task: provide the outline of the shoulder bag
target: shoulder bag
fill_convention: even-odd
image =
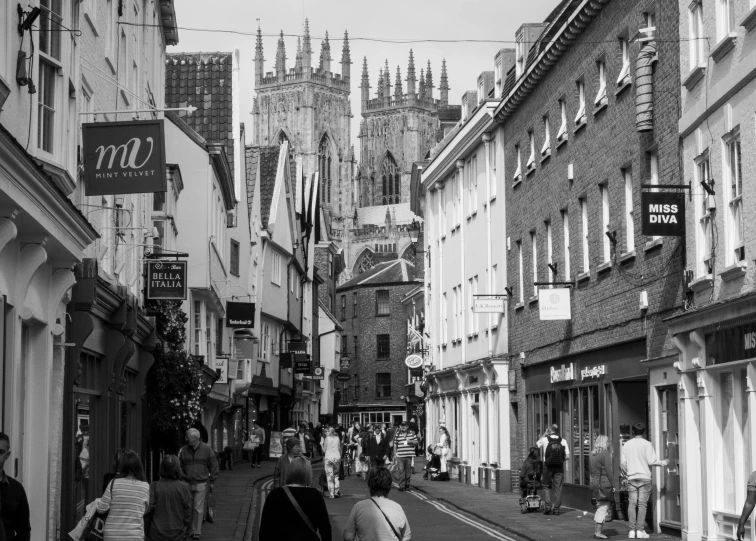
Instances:
[[[398,533],[386,515],[381,508],[373,498],[371,498],[371,500],[376,506],[384,517],[384,518],[390,527],[392,531],[398,540],[398,541],[402,541],[402,538]]]
[[[320,539],[320,534],[316,531],[312,523],[300,506],[296,500],[288,487],[284,486],[283,489],[292,504],[299,515],[305,523],[308,528]]]
[[[109,510],[104,512],[96,511],[84,529],[80,537],[81,541],[104,541],[104,526],[109,513]],[[110,481],[111,499],[111,506],[112,504],[115,477]]]

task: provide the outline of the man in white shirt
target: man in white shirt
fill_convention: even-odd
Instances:
[[[536,444],[541,451],[544,462],[544,471],[542,477],[542,483],[545,489],[545,507],[544,514],[560,515],[562,485],[564,478],[564,462],[569,459],[569,447],[566,440],[558,435],[558,425],[554,424],[550,428],[547,435],[538,440]],[[553,443],[556,450],[553,453],[550,449]],[[560,450],[556,444],[562,447]]]
[[[651,443],[644,438],[645,424],[638,422],[633,425],[632,432],[634,437],[626,442],[622,447],[621,460],[621,469],[628,481],[629,504],[628,511],[630,527],[629,538],[650,538],[644,529],[647,504],[652,489],[651,472],[651,466],[667,466],[667,460],[659,461]]]

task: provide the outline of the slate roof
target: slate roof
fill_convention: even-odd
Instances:
[[[410,209],[410,202],[390,205],[357,208],[358,226],[369,225],[377,225],[381,226],[385,225],[386,219],[386,212],[388,207],[393,220],[395,215],[395,223],[399,225],[410,224],[414,219],[421,221]]]
[[[440,121],[448,121],[455,122],[461,120],[461,105],[449,105],[447,106],[443,106],[438,108],[438,117]]]
[[[190,105],[197,107],[196,111],[190,115],[185,112],[178,112],[184,121],[210,143],[219,143],[225,146],[230,168],[233,176],[234,158],[232,111],[232,53],[228,52],[201,53],[173,53],[167,55],[166,68],[165,102],[167,107],[184,107]]]
[[[415,280],[416,272],[415,265],[404,259],[397,259],[390,262],[385,262],[377,264],[370,269],[346,282],[337,288],[337,292],[349,287],[378,285],[391,283],[412,282]]]
[[[276,145],[267,147],[246,147],[247,164],[246,169],[246,179],[248,194],[253,194],[256,183],[260,182],[260,201],[261,227],[267,230],[275,184],[280,147]],[[253,198],[251,196],[248,201],[250,220],[251,220]],[[259,179],[257,173],[257,165],[259,161]]]

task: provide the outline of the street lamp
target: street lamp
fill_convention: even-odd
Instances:
[[[408,227],[408,232],[413,249],[415,254],[420,253],[427,253],[421,250],[417,250],[417,245],[422,227],[420,223],[413,219],[412,223]]]

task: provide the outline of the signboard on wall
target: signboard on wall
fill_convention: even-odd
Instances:
[[[151,120],[116,122],[87,123],[82,125],[83,137],[83,163],[85,196],[123,194],[165,192],[167,190],[165,141],[163,119]]]
[[[277,458],[281,457],[283,453],[282,438],[282,432],[278,431],[272,431],[270,435],[270,441],[269,456],[272,458]]]
[[[231,328],[250,328],[254,327],[255,309],[255,303],[245,302],[236,302],[228,301],[226,304],[226,327]]]
[[[473,296],[473,313],[506,313],[505,303],[506,297],[503,295],[498,296],[487,295],[483,296]]]
[[[175,261],[171,262],[155,260],[146,262],[147,270],[146,300],[185,300],[187,297],[187,261]]]
[[[570,288],[560,288],[544,289],[538,290],[538,300],[539,304],[540,320],[544,321],[551,320],[571,320],[571,309]]]
[[[216,383],[228,383],[228,379],[229,357],[216,357],[215,362],[215,368],[219,375],[219,377]]]
[[[706,349],[707,355],[711,364],[719,364],[756,358],[756,322],[750,322],[745,324],[717,330],[706,334]]]
[[[644,192],[641,195],[642,221],[642,234],[648,236],[685,236],[685,195],[680,192]]]

